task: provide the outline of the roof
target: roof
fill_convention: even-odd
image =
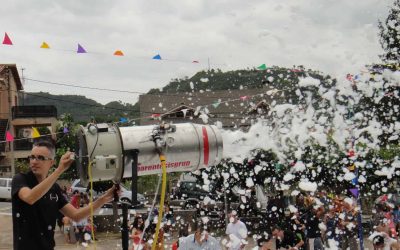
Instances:
[[[152,114],[162,114],[161,117],[165,117],[165,114],[169,114],[180,110],[184,107],[190,108],[192,107],[197,111],[202,111],[209,114],[209,123],[212,124],[217,121],[221,121],[224,127],[243,126],[250,125],[250,121],[245,117],[250,117],[249,112],[252,108],[263,103],[270,104],[273,100],[270,96],[265,93],[271,88],[259,88],[257,89],[227,90],[223,91],[207,91],[184,93],[176,93],[148,94],[139,96],[140,117],[149,117],[141,120],[142,125],[154,124],[158,122],[150,118]],[[197,121],[189,117],[193,123]]]
[[[9,68],[10,69],[17,86],[17,90],[23,90],[23,88],[21,80],[19,76],[18,70],[16,64],[0,64],[0,74],[7,68]]]

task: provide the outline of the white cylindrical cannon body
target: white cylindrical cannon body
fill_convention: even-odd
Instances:
[[[119,127],[113,124],[90,124],[85,127],[81,126],[78,135],[78,142],[77,151],[78,157],[77,166],[80,177],[83,182],[87,182],[89,178],[89,164],[91,167],[91,177],[93,181],[104,180],[113,180],[118,182],[123,178],[132,176],[132,150],[138,150],[137,175],[143,175],[156,174],[161,172],[161,165],[158,152],[161,150],[166,157],[166,161],[167,172],[192,171],[201,168],[211,166],[218,164],[222,157],[223,144],[221,135],[219,131],[215,126],[186,123],[181,124],[167,125],[163,127],[156,125],[125,127]],[[155,138],[158,138],[158,144],[155,143]]]

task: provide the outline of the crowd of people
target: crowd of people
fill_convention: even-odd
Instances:
[[[271,199],[264,214],[258,213],[259,223],[263,225],[255,230],[253,223],[246,223],[240,220],[239,214],[235,211],[231,211],[229,215],[229,222],[225,228],[225,233],[219,241],[213,237],[215,228],[207,223],[210,222],[201,217],[207,215],[202,207],[198,219],[187,223],[175,221],[173,213],[168,212],[163,220],[164,224],[161,235],[166,234],[166,230],[177,232],[171,249],[228,249],[233,250],[246,249],[248,240],[252,238],[256,241],[259,249],[273,249],[273,245],[278,249],[307,249],[311,250],[334,249],[360,249],[360,234],[373,245],[375,249],[400,249],[400,245],[397,241],[400,229],[400,215],[399,204],[384,201],[375,203],[372,208],[373,212],[370,220],[371,226],[363,230],[359,220],[360,212],[360,207],[355,196],[329,195],[324,192],[319,192],[314,195],[299,193],[291,204],[283,200],[278,202],[279,196]],[[154,233],[154,227],[147,235],[143,235],[146,217],[136,216],[131,226],[131,234],[134,250],[150,247],[149,241]],[[163,249],[164,243],[160,241],[158,249]]]
[[[60,212],[57,219],[57,223],[60,229],[64,235],[65,243],[70,244],[82,244],[83,246],[87,246],[95,239],[91,239],[96,231],[96,225],[92,223],[90,216],[82,219],[78,221],[74,221],[70,218],[64,215]],[[69,203],[73,206],[78,209],[89,205],[89,197],[87,193],[80,192],[76,190],[72,193],[68,192],[66,186],[62,190],[62,194]]]

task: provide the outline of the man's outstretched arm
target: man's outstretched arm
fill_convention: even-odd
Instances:
[[[69,217],[75,221],[79,221],[84,218],[86,218],[90,215],[91,211],[91,207],[93,207],[93,212],[101,207],[106,203],[112,201],[114,197],[114,193],[115,187],[114,185],[113,187],[106,191],[107,192],[93,202],[89,203],[90,204],[86,206],[78,209],[73,206],[69,203],[67,204],[62,208],[60,210],[65,216]]]

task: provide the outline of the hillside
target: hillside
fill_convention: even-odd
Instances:
[[[91,121],[93,118],[98,122],[113,122],[117,121],[122,117],[126,117],[133,118],[138,117],[139,112],[138,105],[126,104],[116,101],[103,105],[91,99],[86,98],[85,96],[73,95],[54,95],[43,92],[37,93],[26,93],[23,103],[25,105],[53,105],[57,108],[58,116],[65,113],[69,113],[73,116],[74,121],[84,123]]]
[[[297,99],[295,92],[299,78],[308,75],[321,80],[322,83],[331,80],[330,76],[324,76],[319,72],[307,69],[301,66],[291,69],[274,66],[265,70],[251,69],[247,69],[224,72],[220,70],[200,71],[191,77],[187,77],[183,79],[174,79],[162,89],[150,89],[149,94],[208,91],[261,88],[266,85],[278,89],[285,90],[286,101],[291,102]],[[41,92],[39,93],[27,93],[24,101],[24,105],[52,105],[56,106],[59,115],[66,113],[71,113],[75,121],[85,123],[89,121],[93,118],[98,122],[108,122],[117,121],[122,117],[134,118],[139,117],[139,104],[127,104],[116,101],[103,105],[83,96],[73,95],[54,95],[47,93]]]

